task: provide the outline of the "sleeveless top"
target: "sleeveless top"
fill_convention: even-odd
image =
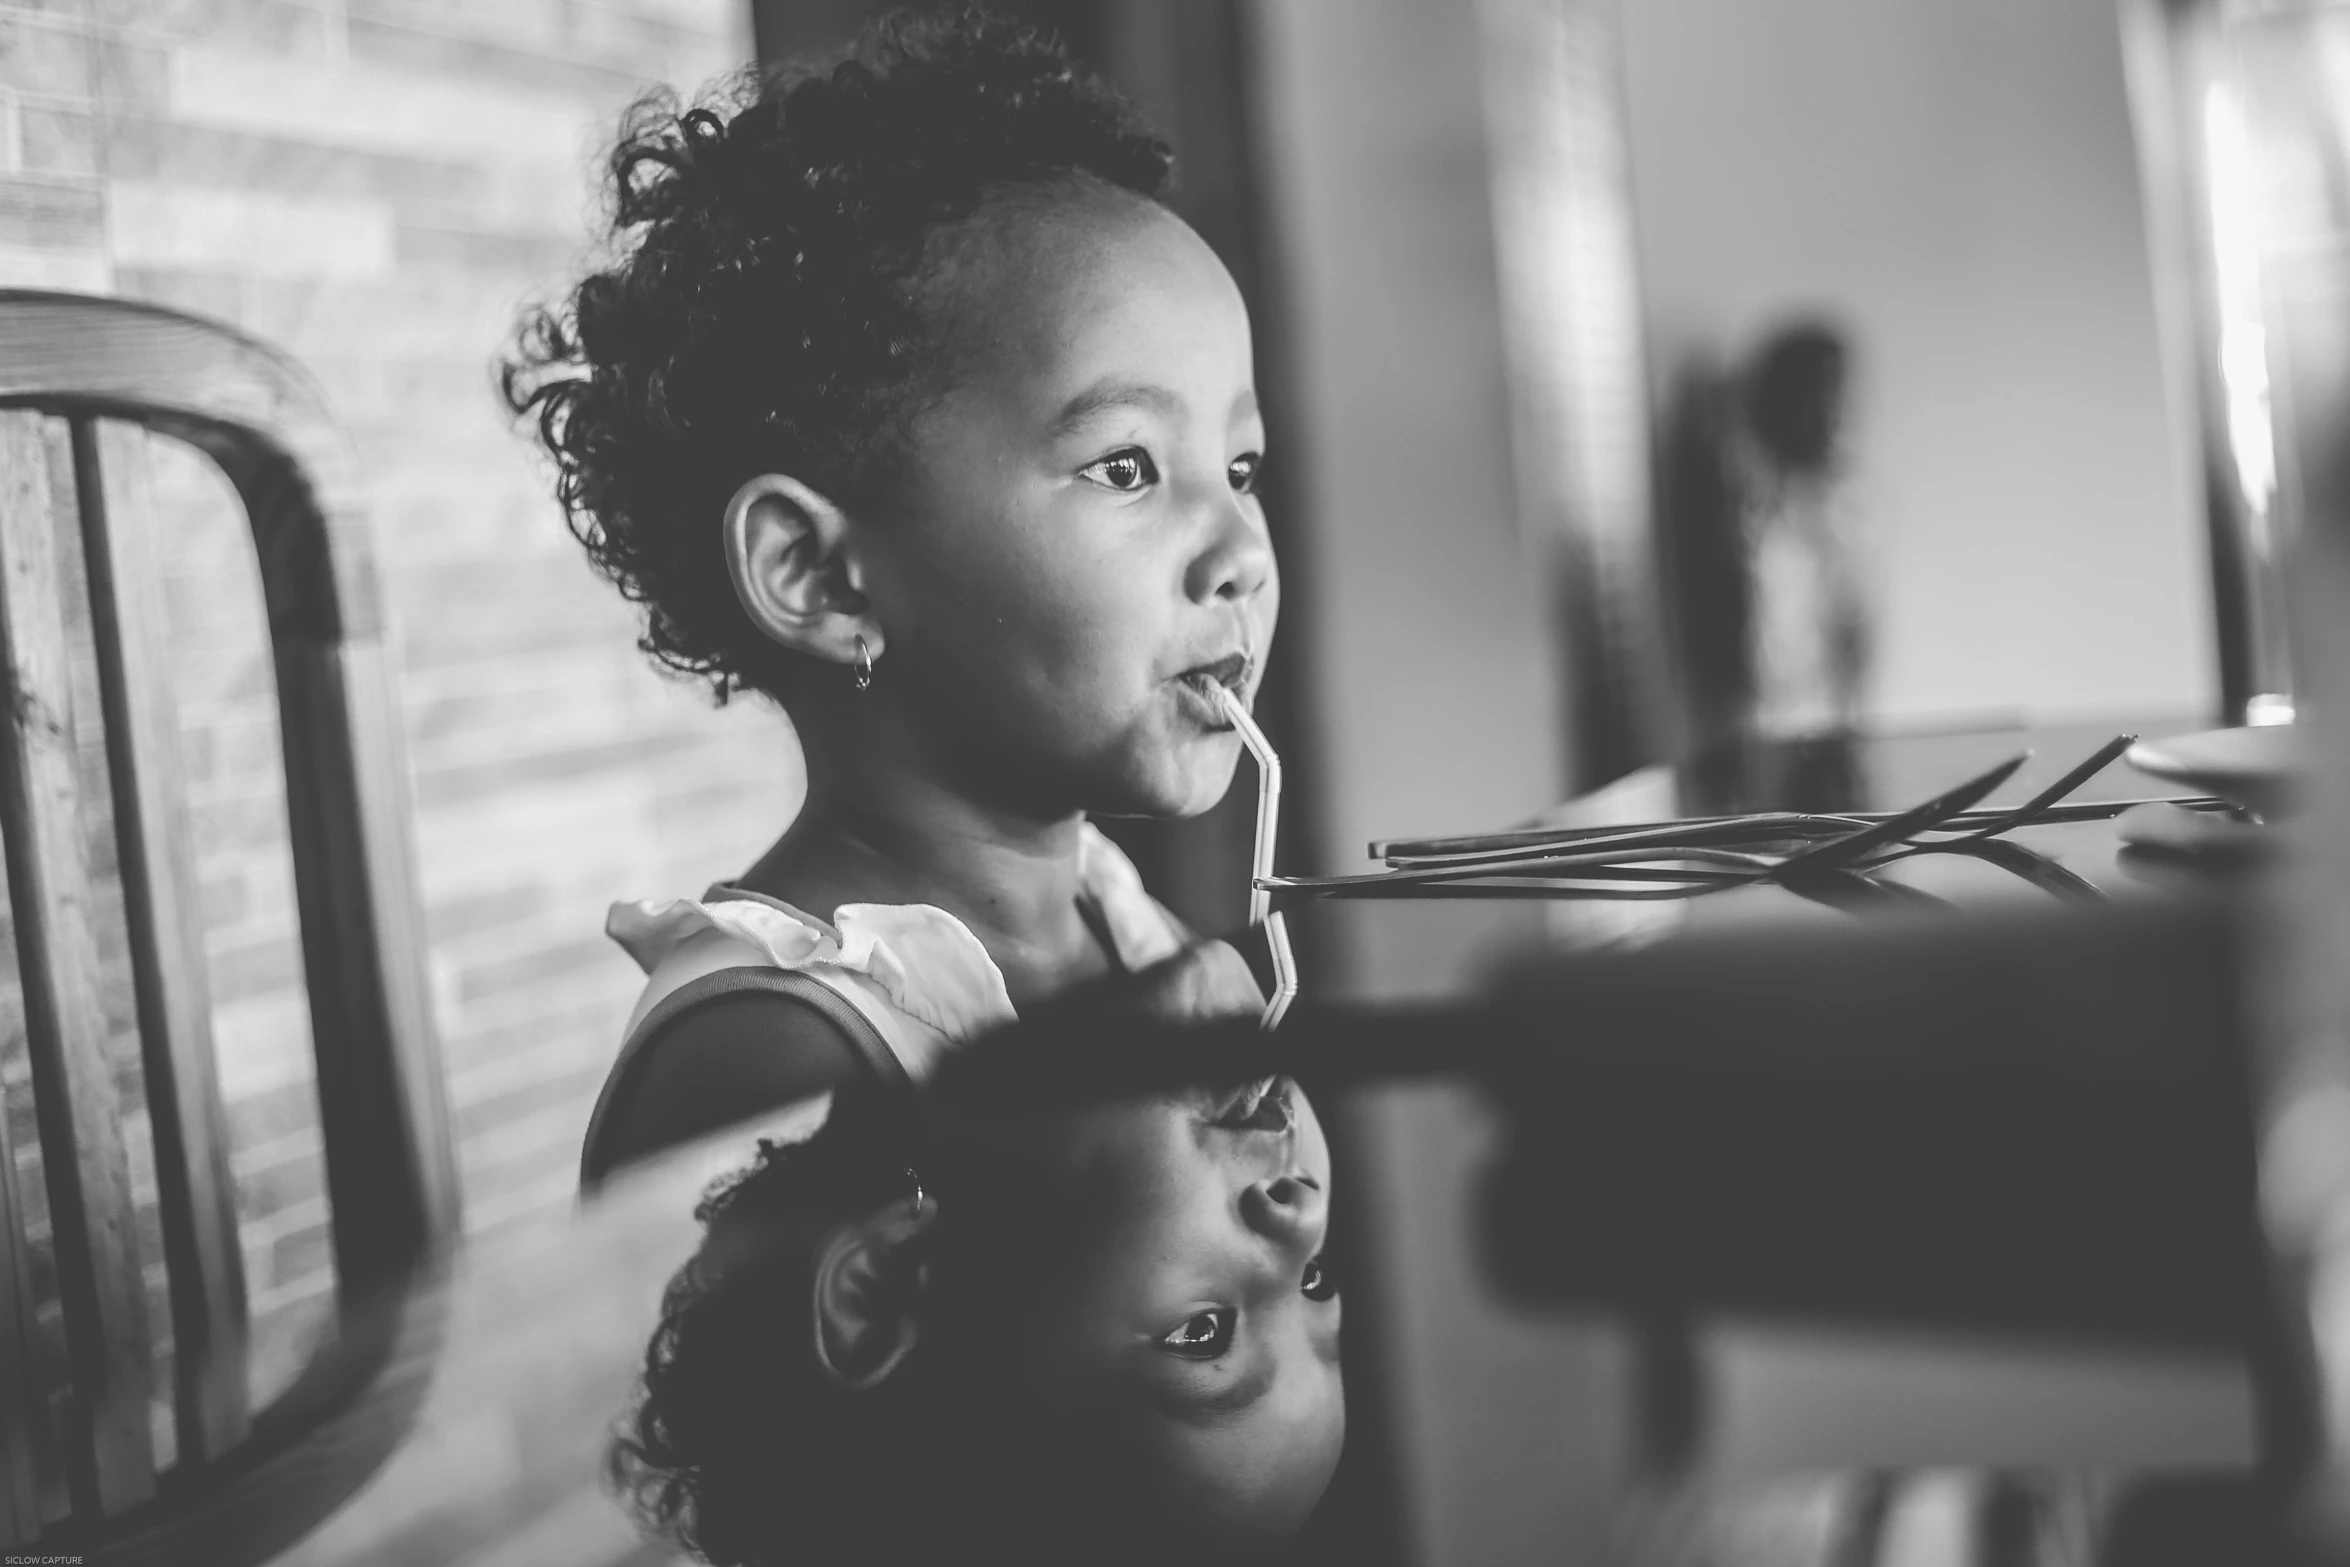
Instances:
[[[637,1068],[660,1033],[683,1012],[718,997],[753,990],[784,995],[812,1007],[847,1034],[876,1075],[917,1084],[930,1077],[945,1054],[1017,1018],[1000,972],[976,936],[954,915],[928,904],[843,904],[829,922],[762,894],[718,883],[697,900],[616,902],[605,927],[648,977],[591,1118],[583,1147],[582,1184],[592,1181],[588,1164],[609,1121],[620,1113]],[[1195,939],[1176,917],[1150,896],[1128,857],[1090,822],[1081,827],[1079,907],[1123,969],[1135,973],[1182,952]],[[832,1098],[826,1093],[804,1102],[805,1114],[787,1116],[785,1141],[815,1133]]]

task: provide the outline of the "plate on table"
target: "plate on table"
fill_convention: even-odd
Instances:
[[[2215,730],[2139,743],[2126,752],[2125,761],[2133,768],[2157,778],[2190,786],[2270,817],[2292,806],[2300,759],[2296,728],[2291,723]]]

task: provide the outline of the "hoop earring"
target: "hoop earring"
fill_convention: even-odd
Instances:
[[[872,684],[873,674],[873,662],[865,639],[861,634],[856,637],[857,656],[853,679],[854,688],[860,692],[868,690]]]

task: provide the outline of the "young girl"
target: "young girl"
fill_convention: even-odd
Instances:
[[[1170,155],[1053,51],[998,23],[968,19],[878,27],[847,62],[730,108],[640,112],[613,159],[620,260],[530,323],[507,385],[559,464],[559,493],[590,556],[646,614],[645,650],[725,695],[753,691],[786,709],[806,755],[806,803],[771,850],[703,899],[616,906],[609,929],[650,976],[585,1152],[589,1181],[627,1159],[877,1069],[921,1078],[943,1051],[1076,983],[1167,962],[1190,944],[1087,814],[1194,815],[1222,797],[1240,752],[1212,688],[1252,695],[1277,616],[1277,578],[1254,485],[1263,447],[1246,308],[1214,252],[1158,202]],[[1207,949],[1182,988],[1209,1011],[1254,1008],[1258,994],[1229,949]]]
[[[1247,313],[1229,273],[1159,200],[1170,155],[1051,47],[999,22],[966,16],[879,24],[843,62],[711,109],[639,111],[613,160],[619,259],[530,323],[506,384],[558,463],[560,498],[590,556],[647,615],[643,647],[666,666],[782,705],[806,754],[807,800],[772,849],[701,899],[616,905],[609,928],[649,977],[586,1139],[582,1180],[772,1107],[899,1100],[950,1052],[1073,986],[1121,982],[1163,1017],[1251,1016],[1263,995],[1232,947],[1191,940],[1086,815],[1193,815],[1226,792],[1240,749],[1215,687],[1251,697],[1276,623],[1277,579],[1254,486],[1263,448]],[[768,1265],[680,1278],[650,1363],[639,1447],[713,1561],[761,1561],[792,1541],[872,1528],[870,1482],[906,1502],[983,1468],[1005,1484],[955,1494],[1040,1496],[938,1438],[1015,1399],[1056,1411],[1051,1444],[1011,1443],[1020,1463],[1112,1465],[1086,1495],[1151,1494],[1171,1525],[1237,1539],[1291,1528],[1328,1479],[1343,1421],[1319,1217],[1328,1179],[1310,1117],[1281,1085],[1258,1085],[1245,1105],[1162,1094],[1036,1135],[1020,1205],[989,1200],[1002,1181],[923,1170],[876,1115],[828,1125],[802,1155],[774,1156],[713,1214],[712,1249],[748,1223]],[[752,1407],[681,1438],[661,1389],[691,1366]],[[735,1509],[712,1477],[761,1417],[797,1434],[750,1469]],[[865,1331],[883,1302],[897,1328]]]

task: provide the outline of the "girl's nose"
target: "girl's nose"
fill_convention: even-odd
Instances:
[[[1193,561],[1186,586],[1195,603],[1217,601],[1246,603],[1266,588],[1274,575],[1275,563],[1266,528],[1232,497],[1226,496],[1219,510],[1214,531],[1200,555]]]
[[[1308,1176],[1288,1175],[1252,1184],[1241,1193],[1242,1215],[1249,1227],[1302,1259],[1322,1249],[1327,1227],[1327,1201],[1320,1184]]]

